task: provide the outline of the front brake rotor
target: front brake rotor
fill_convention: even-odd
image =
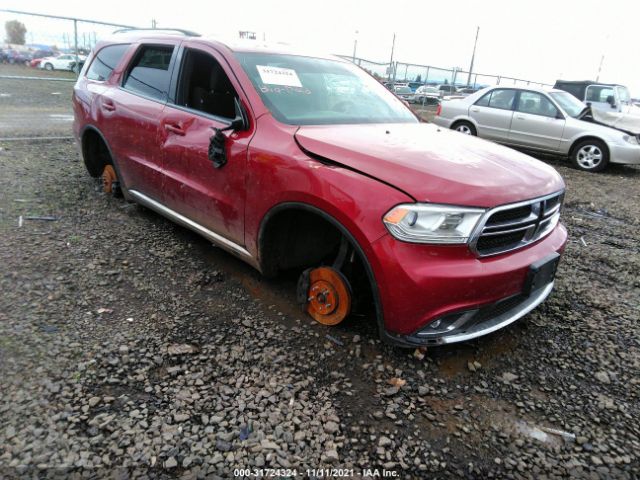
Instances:
[[[313,318],[320,323],[326,325],[336,325],[345,319],[350,314],[352,297],[350,285],[342,273],[335,269],[330,267],[320,267],[314,269],[309,272],[309,282],[306,311]]]
[[[115,171],[112,165],[109,164],[104,167],[102,174],[103,191],[106,193],[112,193],[114,188],[114,183],[117,182],[117,176]]]

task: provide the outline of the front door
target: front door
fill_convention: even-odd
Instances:
[[[559,149],[565,125],[565,119],[554,104],[542,93],[529,91],[520,91],[512,123],[509,140],[510,144],[555,152]]]
[[[235,102],[239,90],[235,79],[218,53],[205,47],[191,48],[183,48],[176,85],[175,102],[167,103],[162,115],[159,140],[163,153],[163,180],[164,202],[167,207],[221,236],[239,245],[244,245],[244,227],[245,179],[248,146],[253,130],[226,132],[226,164],[217,166],[209,156],[210,139],[215,133],[215,129],[225,128],[236,115]]]
[[[497,141],[507,142],[512,121],[513,113],[513,109],[516,91],[512,89],[494,89],[483,96],[473,105],[469,108],[469,114],[476,122],[478,126],[477,130],[478,136]]]

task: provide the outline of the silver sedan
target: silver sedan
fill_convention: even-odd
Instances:
[[[442,102],[432,123],[467,134],[475,135],[513,147],[569,157],[573,164],[579,169],[592,172],[602,171],[609,163],[640,164],[640,136],[583,119],[586,105],[565,91],[498,86],[484,89],[463,99]]]

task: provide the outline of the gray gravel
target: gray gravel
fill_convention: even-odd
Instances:
[[[640,168],[618,167],[599,175],[583,174],[551,160],[568,182],[568,192],[564,218],[571,235],[553,297],[525,319],[504,330],[475,342],[420,353],[394,349],[378,342],[372,318],[354,317],[332,330],[310,322],[294,306],[291,278],[268,282],[240,262],[144,208],[105,196],[96,182],[87,177],[71,142],[0,142],[0,475],[15,479],[29,474],[103,477],[113,473],[135,477],[233,478],[233,468],[296,468],[301,477],[306,468],[387,468],[406,478],[640,478],[640,445],[639,266]],[[57,220],[18,220],[19,216],[55,216]]]

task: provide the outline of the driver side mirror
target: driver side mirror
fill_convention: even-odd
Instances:
[[[613,95],[609,95],[608,97],[607,95],[606,101],[609,105],[610,103],[611,108],[616,108],[616,106],[615,99]]]
[[[227,157],[226,150],[228,138],[224,133],[226,131],[241,131],[249,128],[249,124],[247,115],[237,97],[234,100],[235,114],[235,118],[230,122],[229,126],[222,128],[213,128],[215,132],[210,138],[210,142],[208,150],[208,157],[212,162],[215,168],[222,168],[227,162]]]

